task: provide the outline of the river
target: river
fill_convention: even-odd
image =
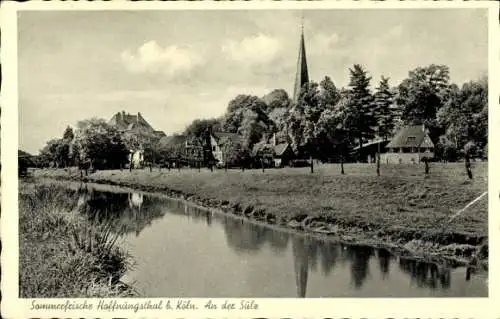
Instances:
[[[83,213],[112,222],[115,229],[123,234],[120,243],[131,255],[133,266],[121,280],[133,285],[143,297],[315,297],[488,297],[487,274],[473,275],[466,281],[466,268],[455,268],[402,258],[391,254],[388,250],[362,246],[351,246],[270,228],[195,206],[185,201],[113,187],[101,185],[72,183],[56,183],[59,187],[74,194],[74,207]]]

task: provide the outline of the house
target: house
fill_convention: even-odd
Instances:
[[[241,136],[236,133],[222,132],[212,132],[210,135],[210,147],[212,155],[215,161],[216,165],[223,166],[225,165],[225,156],[226,158],[225,150],[230,144],[237,143],[241,143]]]
[[[381,163],[393,164],[398,163],[419,163],[425,158],[429,159],[434,158],[434,144],[430,138],[427,130],[423,124],[403,127],[386,146],[386,153],[381,154]]]
[[[273,159],[274,161],[275,167],[281,167],[289,165],[291,160],[294,156],[294,153],[290,144],[285,142],[274,145],[274,155]]]
[[[156,132],[151,125],[143,118],[140,112],[137,113],[137,115],[130,114],[123,111],[115,113],[108,123],[110,125],[114,127],[121,132],[137,132],[142,131],[152,133]]]
[[[294,153],[290,144],[286,142],[277,143],[276,137],[273,133],[273,137],[268,141],[255,144],[252,150],[252,156],[259,158],[265,158],[266,161],[270,161],[274,167],[281,167],[289,165],[290,161],[294,156]]]
[[[129,150],[130,151],[129,158],[130,165],[135,168],[139,168],[143,165],[144,159],[144,150],[141,144],[140,140],[142,136],[156,136],[157,138],[161,138],[165,136],[164,132],[156,130],[143,118],[139,111],[136,116],[123,111],[115,113],[108,123],[108,124],[116,128],[123,135],[128,137],[135,136],[140,144],[133,148],[131,146]]]

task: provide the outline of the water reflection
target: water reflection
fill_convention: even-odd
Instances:
[[[389,251],[383,248],[382,248],[378,250],[377,255],[379,262],[379,266],[381,274],[384,279],[388,277],[389,274],[391,261],[395,258]]]
[[[369,274],[369,260],[374,254],[373,248],[364,246],[347,246],[344,248],[347,257],[351,262],[350,266],[351,276],[353,284],[356,289],[360,289],[367,278]]]
[[[411,275],[412,283],[416,283],[420,287],[426,287],[434,289],[439,288],[446,289],[450,288],[451,282],[451,278],[450,269],[442,267],[438,267],[436,264],[432,264],[414,260],[400,258],[399,262],[399,266],[402,271]]]
[[[220,231],[227,248],[239,256],[249,255],[258,260],[263,251],[271,251],[273,258],[278,258],[292,268],[294,273],[288,280],[294,280],[293,285],[296,289],[296,296],[303,298],[308,295],[308,283],[313,290],[318,285],[329,286],[328,282],[337,282],[332,278],[344,278],[352,291],[361,291],[372,276],[381,281],[392,282],[390,277],[405,275],[415,286],[432,290],[448,290],[451,286],[451,269],[433,264],[397,257],[385,249],[375,249],[371,247],[346,245],[274,230],[239,219],[214,213],[209,210],[194,206],[185,201],[147,195],[137,192],[103,190],[87,184],[82,184],[72,189],[64,189],[73,201],[76,208],[90,219],[102,222],[110,222],[116,230],[134,235],[138,237],[156,221],[170,215],[181,215],[193,223],[205,225],[216,231]],[[309,281],[319,276],[323,282],[312,285]]]
[[[83,185],[77,190],[78,198],[76,208],[82,213],[87,215],[89,219],[103,223],[110,223],[115,231],[119,231],[125,234],[129,233],[133,233],[137,236],[155,220],[163,216],[165,212],[162,207],[163,205],[161,200],[153,197],[145,196],[140,193],[131,192],[127,193],[120,193],[109,191],[96,190],[96,189],[87,185]]]
[[[350,272],[352,287],[356,289],[361,289],[366,281],[370,276],[370,260],[375,257],[374,263],[378,266],[383,281],[389,278],[391,263],[398,258],[385,249],[377,249],[367,246],[352,246],[333,243],[312,238],[277,232],[248,222],[231,218],[224,218],[223,222],[228,246],[239,254],[244,253],[255,254],[267,244],[278,252],[283,252],[287,249],[288,243],[291,237],[295,283],[298,297],[306,297],[308,280],[310,272],[318,272],[318,262],[321,268],[321,273],[325,278],[331,276],[338,262],[347,263]],[[449,289],[451,284],[450,269],[433,264],[407,259],[399,258],[399,268],[410,277],[412,283],[416,283],[419,287]]]
[[[271,230],[258,225],[249,223],[242,220],[225,217],[223,221],[227,243],[236,253],[257,253],[267,241],[271,240],[271,236],[268,236]]]

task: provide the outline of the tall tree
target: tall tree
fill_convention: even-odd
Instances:
[[[294,150],[300,157],[313,156],[317,156],[317,147],[315,135],[315,126],[322,113],[322,105],[319,104],[319,87],[317,83],[313,82],[305,83],[300,92],[298,100],[288,113],[287,124],[292,147]]]
[[[374,128],[376,125],[376,119],[373,110],[373,97],[370,91],[370,85],[371,77],[369,77],[367,72],[360,64],[355,64],[351,70],[350,68],[350,79],[349,88],[352,107],[352,113],[351,117],[352,124],[351,131],[357,138],[358,144],[361,152],[364,140],[372,139],[374,135]]]
[[[389,84],[389,79],[382,76],[379,85],[376,89],[376,92],[374,96],[375,109],[375,114],[377,121],[377,127],[378,135],[386,141],[392,134],[394,127],[394,120],[396,116],[395,111],[392,107],[393,103],[393,98],[394,96],[390,89]]]

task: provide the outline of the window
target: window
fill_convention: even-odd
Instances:
[[[407,143],[411,143],[416,141],[416,137],[413,136],[409,136],[407,139]]]
[[[216,151],[216,147],[214,145],[212,148],[212,151]]]

